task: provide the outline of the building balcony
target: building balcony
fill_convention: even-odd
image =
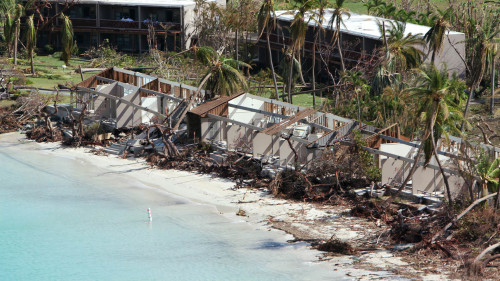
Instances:
[[[353,62],[359,61],[365,63],[373,61],[376,57],[372,53],[359,49],[355,50],[351,48],[344,46],[344,48],[342,51],[344,55],[344,59]],[[292,39],[286,36],[279,36],[270,32],[269,36],[271,48],[277,50],[281,50],[291,45]],[[337,46],[330,46],[330,40],[326,40],[320,44],[317,44],[316,48],[316,53],[322,53],[338,59],[339,58]],[[314,42],[304,40],[303,50],[307,53],[311,53],[314,48]],[[265,33],[260,39],[259,45],[266,48],[266,38]],[[326,53],[325,50],[330,50]]]
[[[96,27],[97,23],[96,19],[73,18],[75,19],[71,19],[73,27]]]
[[[101,19],[100,22],[100,27],[103,28],[123,29],[140,29],[140,24],[138,21],[128,20],[105,20]]]
[[[142,22],[130,20],[108,20],[100,19],[100,26],[96,25],[98,24],[96,19],[83,19],[75,18],[71,19],[74,28],[90,28],[109,29],[132,30],[142,30],[147,31],[150,25],[151,25],[155,28],[157,32],[161,32],[165,31],[164,26],[170,32],[181,31],[181,25],[177,23],[169,22],[154,22],[146,20]],[[59,21],[57,25],[62,24]]]

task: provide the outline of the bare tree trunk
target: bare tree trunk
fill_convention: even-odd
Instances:
[[[361,122],[361,116],[360,101],[360,93],[356,93],[357,98],[358,112],[358,121]]]
[[[478,262],[488,253],[499,247],[500,247],[500,242],[495,244],[494,244],[488,247],[483,251],[474,259],[474,263],[476,263]]]
[[[342,72],[345,72],[345,67],[344,60],[340,44],[341,37],[340,28],[340,23],[338,23],[337,26],[338,37],[337,40],[337,46],[340,58],[342,70]],[[338,19],[337,20],[338,22]]]
[[[189,110],[190,107],[194,101],[195,98],[194,95],[198,95],[200,93],[201,89],[206,82],[210,78],[212,74],[210,72],[202,81],[197,89],[196,93],[191,96],[188,104],[183,112],[179,118],[179,119],[176,124],[172,129],[173,132],[175,132],[178,128],[182,121],[182,120]]]
[[[270,45],[269,32],[267,29],[266,32],[267,45],[269,60],[270,66],[272,73],[273,81],[275,90],[276,100],[279,100],[279,95],[277,83],[276,78],[276,74],[274,68],[272,54]]]
[[[300,75],[301,82],[305,87],[306,83],[303,75],[303,73],[301,70],[299,73]],[[300,69],[302,70],[301,57],[300,51],[298,55],[298,60],[299,64],[301,67]]]
[[[14,51],[13,49],[14,55],[14,65],[17,65],[17,60],[18,46],[19,34],[19,30],[18,25],[16,20],[15,34],[14,37]]]
[[[313,52],[312,67],[312,86],[313,90],[316,90],[315,68],[316,58],[316,48],[318,33],[319,32],[317,29],[316,31],[313,44],[313,49],[312,54]],[[316,93],[317,92],[313,91],[313,108],[316,108]]]
[[[239,37],[238,39],[239,34],[239,30],[237,29],[236,28],[235,35],[235,59],[238,60],[239,58]]]
[[[490,115],[494,115],[494,111],[495,93],[495,58],[493,54],[492,55],[492,60],[491,65],[492,63],[491,70],[491,94],[490,111]]]
[[[393,201],[401,192],[404,189],[415,172],[418,166],[418,162],[420,158],[421,152],[423,146],[422,144],[419,148],[415,157],[413,165],[404,181],[396,192],[392,194],[389,198],[384,201],[383,205],[388,205],[393,202]]]
[[[475,87],[471,87],[470,93],[469,93],[467,101],[465,107],[463,117],[464,115],[464,122],[463,120],[460,129],[461,132],[464,132],[465,124],[465,123],[467,119],[467,115],[469,110],[470,104],[471,101],[474,93]]]
[[[434,109],[432,113],[432,115],[430,119],[430,123],[426,129],[422,138],[421,141],[420,145],[418,149],[417,154],[415,157],[413,165],[408,175],[405,180],[396,193],[395,193],[389,198],[384,202],[384,205],[387,205],[391,203],[401,192],[407,184],[410,178],[412,177],[418,166],[418,162],[422,151],[424,146],[424,142],[429,138],[429,136],[433,134],[433,130],[435,118],[437,113],[438,103],[434,101]]]
[[[448,179],[445,174],[440,161],[438,157],[436,145],[437,144],[435,141],[433,129],[431,133],[431,138],[433,146],[433,152],[443,178],[444,183],[448,194],[448,198],[450,207],[452,207],[452,200],[451,193],[449,185]]]
[[[31,50],[30,53],[30,60],[31,72],[34,76],[35,73],[34,66],[33,58],[34,54],[33,55],[33,50]]]
[[[288,102],[291,104],[293,104],[292,99],[292,81],[293,73],[294,55],[294,50],[292,47],[292,52],[290,62],[289,73],[289,78],[287,82],[288,86]]]
[[[499,193],[494,193],[479,199],[478,199],[475,201],[461,213],[449,223],[438,233],[432,238],[432,241],[434,241],[445,232],[455,223],[459,220],[466,214],[471,210],[477,205],[482,202],[498,194]]]

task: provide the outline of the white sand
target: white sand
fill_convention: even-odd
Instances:
[[[231,181],[183,171],[151,169],[143,159],[123,159],[116,156],[99,156],[89,153],[90,149],[86,148],[63,148],[57,143],[39,143],[37,147],[41,148],[40,152],[59,157],[73,158],[84,161],[101,169],[128,176],[139,182],[163,192],[183,197],[199,203],[214,205],[220,214],[234,220],[244,220],[258,228],[268,228],[273,226],[293,233],[301,238],[313,238],[328,239],[332,237],[348,241],[354,245],[359,245],[367,240],[373,241],[373,248],[381,246],[375,243],[380,236],[386,229],[364,219],[352,217],[344,213],[349,209],[341,206],[329,206],[297,202],[273,198],[266,192],[260,190],[234,189],[235,184]],[[357,280],[390,279],[409,277],[424,280],[441,280],[450,279],[442,275],[425,275],[424,272],[413,268],[400,258],[395,256],[390,252],[382,249],[378,251],[369,251],[357,256],[339,256],[324,258],[327,262],[332,264],[333,270],[342,272]],[[9,143],[28,142],[21,133],[0,134],[0,141]],[[235,215],[240,209],[245,211],[245,217]],[[322,255],[318,251],[318,260]],[[393,274],[397,272],[399,276]]]

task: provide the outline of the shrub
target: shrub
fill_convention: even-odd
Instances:
[[[46,44],[43,48],[43,50],[45,54],[49,54],[49,55],[54,53],[54,47],[52,45],[48,44]]]

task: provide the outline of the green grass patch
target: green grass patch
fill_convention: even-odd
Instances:
[[[16,101],[12,100],[1,100],[0,103],[0,108],[8,108],[16,104]]]
[[[79,68],[80,64],[84,68],[89,66],[88,62],[71,61],[71,65],[67,65],[64,69],[62,65],[65,65],[64,61],[60,60],[57,54],[54,55],[40,56],[36,56],[34,60],[34,64],[36,76],[28,78],[29,82],[28,84],[38,88],[43,88],[52,89],[59,84],[68,85],[70,86],[75,84],[81,82],[81,78],[80,74],[74,71]],[[24,70],[25,74],[30,72],[30,61],[25,59],[19,59],[19,68]],[[97,73],[98,72],[88,72],[83,74],[85,79]]]
[[[346,8],[347,8],[352,12],[360,14],[368,14],[367,9],[364,5],[364,3],[358,0],[347,0],[345,3]]]
[[[313,106],[313,95],[308,93],[306,94],[294,95],[292,99],[294,105],[296,105],[308,108],[312,108]],[[274,92],[274,89],[268,88],[267,88],[263,91],[258,91],[255,89],[250,89],[249,92],[251,94],[268,98],[270,98]],[[328,100],[325,98],[321,99],[319,95],[317,95],[316,98],[316,108],[319,108],[321,102],[325,102]],[[280,91],[279,92],[280,95],[284,92]]]
[[[344,5],[346,9],[347,8],[352,12],[362,14],[368,14],[367,9],[364,4],[361,0],[346,0]],[[430,0],[431,6],[435,6],[439,9],[443,10],[449,7],[449,0]],[[288,1],[280,0],[276,1],[275,8],[278,10],[286,10],[290,9],[291,5],[292,5],[293,1]],[[455,3],[459,3],[463,2],[463,0],[456,0]],[[329,7],[333,6],[330,3]],[[387,2],[388,5],[391,2]],[[417,4],[413,4],[416,6]]]

